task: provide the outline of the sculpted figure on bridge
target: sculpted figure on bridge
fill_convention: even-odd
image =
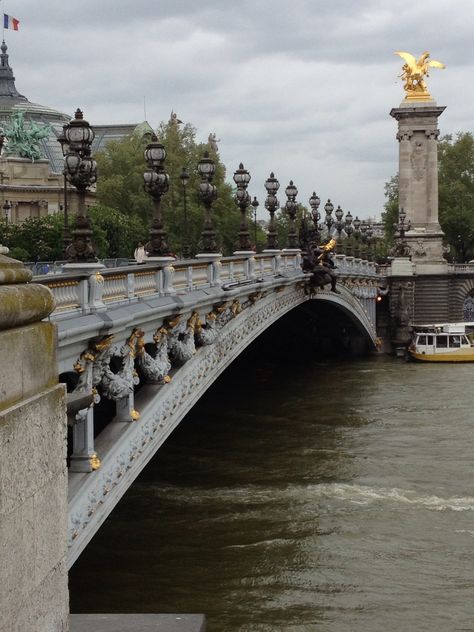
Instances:
[[[336,239],[330,239],[325,244],[309,248],[304,256],[302,266],[304,271],[313,273],[310,279],[310,288],[314,288],[318,287],[322,290],[326,284],[331,283],[331,292],[339,293],[336,287],[337,281],[337,274],[335,270],[336,267],[333,260],[332,253],[336,244]]]
[[[169,345],[170,356],[173,364],[179,365],[183,364],[192,358],[196,351],[195,342],[195,331],[199,321],[199,313],[193,312],[189,319],[184,323],[177,323],[170,334]]]
[[[143,331],[137,342],[137,362],[140,370],[148,383],[161,384],[168,383],[171,379],[169,375],[171,368],[171,364],[168,354],[168,330],[164,327],[160,327],[153,336],[153,343],[145,343]]]
[[[408,52],[396,51],[395,54],[400,56],[405,62],[402,68],[402,73],[400,77],[404,82],[404,89],[406,93],[406,99],[427,100],[431,98],[426,84],[424,78],[429,76],[428,71],[430,67],[444,69],[445,65],[439,61],[433,60],[428,60],[430,53],[426,51],[417,59]]]
[[[217,337],[219,332],[216,323],[217,317],[217,313],[214,311],[210,311],[206,316],[206,320],[205,324],[199,322],[196,328],[196,341],[198,345],[202,346],[209,345],[213,343]]]

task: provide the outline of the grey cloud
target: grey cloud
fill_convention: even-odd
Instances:
[[[355,215],[382,211],[384,182],[397,170],[396,126],[388,112],[404,98],[399,76],[402,62],[392,52],[400,48],[417,54],[426,49],[448,65],[446,71],[433,71],[428,84],[439,103],[450,106],[440,119],[442,133],[472,130],[473,86],[465,79],[473,73],[470,51],[472,36],[472,0],[443,1],[381,0],[292,0],[241,0],[238,4],[229,0],[82,0],[80,6],[61,0],[48,0],[47,9],[35,0],[25,0],[9,10],[22,21],[19,33],[5,32],[19,90],[32,100],[70,113],[82,106],[90,122],[137,122],[143,120],[143,99],[146,95],[148,121],[156,127],[174,109],[182,119],[195,125],[203,142],[211,129],[222,139],[220,150],[230,176],[241,159],[252,172],[252,185],[259,191],[272,168],[283,180],[295,179],[305,200],[315,187],[324,195],[331,195]]]

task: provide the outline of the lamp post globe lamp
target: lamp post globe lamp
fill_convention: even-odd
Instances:
[[[251,178],[250,173],[244,168],[243,163],[240,163],[238,168],[233,175],[233,179],[237,187],[234,199],[235,202],[239,208],[241,215],[238,247],[240,252],[249,252],[252,248],[248,227],[247,210],[250,203],[250,197],[247,191],[247,188]]]
[[[280,186],[279,181],[275,177],[273,172],[271,172],[270,177],[265,182],[265,188],[267,192],[267,196],[264,204],[265,208],[269,211],[270,217],[267,236],[267,250],[278,250],[278,245],[277,232],[274,215],[279,206],[279,202],[276,196]]]
[[[254,220],[254,246],[256,252],[257,250],[257,211],[259,204],[258,200],[257,199],[255,195],[251,203],[252,208],[253,206]]]
[[[169,185],[169,177],[164,168],[163,164],[166,158],[166,151],[163,145],[159,143],[157,137],[153,135],[150,143],[147,144],[144,154],[145,160],[148,167],[143,176],[144,180],[144,189],[151,197],[153,201],[153,215],[151,227],[149,233],[150,237],[149,242],[145,245],[145,249],[149,258],[166,258],[170,257],[170,250],[167,241],[167,234],[165,229],[161,205],[162,196],[168,191]]]
[[[343,219],[344,213],[339,204],[335,212],[336,220],[334,224],[336,230],[338,234],[338,238],[340,238],[344,225]]]
[[[3,206],[4,216],[5,220],[5,224],[8,224],[9,221],[9,217],[12,206],[7,199],[4,203]]]
[[[198,164],[197,169],[201,179],[198,190],[198,195],[204,206],[205,213],[203,229],[201,235],[201,251],[205,254],[217,254],[217,248],[216,235],[212,215],[212,205],[217,197],[217,188],[212,182],[215,171],[215,162],[209,157],[209,153],[205,152]]]
[[[297,205],[296,198],[298,191],[292,180],[291,181],[285,190],[285,194],[287,197],[287,201],[285,204],[285,209],[290,219],[290,224],[288,236],[288,249],[297,249],[297,236],[295,223],[297,211]]]
[[[183,167],[180,176],[180,180],[182,185],[183,193],[183,230],[182,253],[182,257],[185,259],[190,258],[191,254],[190,246],[189,241],[189,232],[187,212],[187,187],[190,177],[186,167]]]
[[[360,227],[362,222],[361,221],[358,217],[357,215],[353,221],[354,233],[354,234],[358,239],[360,235]]]
[[[330,234],[334,221],[332,217],[332,213],[334,209],[334,205],[332,203],[330,199],[328,199],[324,207],[325,212],[326,216],[324,221],[327,227],[328,235]]]
[[[314,191],[309,199],[309,204],[311,208],[311,213],[314,225],[316,229],[317,229],[320,218],[319,208],[320,204],[320,199]]]
[[[353,227],[353,217],[349,210],[345,217],[345,225],[344,229],[348,237],[350,237],[353,232],[354,228]]]
[[[97,258],[92,243],[92,232],[90,219],[87,215],[85,200],[87,188],[93,185],[97,180],[97,164],[91,156],[91,145],[95,135],[93,129],[88,122],[84,120],[82,111],[77,109],[73,120],[63,127],[63,135],[60,135],[59,141],[64,155],[64,172],[66,181],[77,189],[79,202],[75,228],[72,234],[72,240],[66,249],[66,255],[69,262],[82,263],[96,262]]]

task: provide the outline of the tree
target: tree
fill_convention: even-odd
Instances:
[[[452,258],[458,261],[464,261],[474,258],[474,138],[472,132],[457,133],[455,140],[451,135],[444,136],[438,143],[439,212],[439,221],[450,249]],[[393,176],[385,186],[385,195],[387,200],[384,206],[385,211],[382,215],[387,237],[392,240],[394,233],[393,225],[398,219],[398,176]]]
[[[93,239],[97,254],[99,258],[131,258],[138,242],[143,241],[146,237],[148,228],[146,222],[140,217],[136,215],[126,215],[115,209],[98,204],[88,210],[91,218],[93,227]]]
[[[164,166],[169,176],[169,189],[162,199],[162,209],[170,247],[174,252],[181,253],[185,231],[184,222],[184,193],[180,175],[183,167],[187,168],[190,178],[186,187],[187,205],[187,231],[192,252],[196,253],[199,249],[198,244],[203,224],[204,212],[197,195],[200,179],[196,166],[206,150],[217,165],[213,183],[217,186],[218,196],[213,206],[213,215],[217,232],[224,254],[229,254],[235,249],[240,217],[239,212],[233,200],[231,185],[225,182],[226,171],[217,154],[206,144],[196,142],[196,130],[191,124],[182,125],[172,121],[161,124],[157,131],[157,136],[166,148],[167,156]],[[114,209],[122,214],[143,222],[146,228],[145,234],[140,234],[140,240],[147,240],[151,222],[153,205],[151,198],[143,191],[143,173],[146,168],[144,150],[149,139],[132,136],[121,141],[109,143],[103,152],[97,156],[99,178],[97,186],[97,194],[101,208]]]
[[[121,140],[109,142],[104,150],[95,156],[98,167],[97,198],[101,206],[115,209],[124,215],[138,216],[148,221],[152,212],[152,203],[150,198],[143,189],[143,173],[145,169],[144,156],[145,147],[149,137],[141,137],[135,133]]]
[[[439,217],[441,226],[446,236],[446,240],[450,245],[454,258],[458,261],[465,261],[474,258],[474,138],[472,133],[458,133],[455,139],[450,135],[443,137],[438,146],[439,172]]]
[[[9,224],[7,225],[3,224],[0,229],[0,242],[11,250],[12,254],[17,256],[23,260],[36,261],[40,260],[45,261],[49,261],[62,259],[63,243],[63,215],[59,213],[36,218],[28,218],[20,225]]]
[[[396,176],[392,176],[389,182],[385,183],[385,196],[387,199],[384,205],[384,211],[382,214],[382,219],[384,226],[386,241],[393,242],[395,231],[395,225],[398,221],[398,189],[399,179],[397,174]]]

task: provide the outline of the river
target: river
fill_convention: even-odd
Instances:
[[[125,496],[73,568],[70,578],[72,612],[206,612],[209,632],[323,631],[328,632],[444,632],[474,630],[473,366],[411,364],[388,356],[293,363],[264,360],[255,350],[239,358],[191,412]]]

